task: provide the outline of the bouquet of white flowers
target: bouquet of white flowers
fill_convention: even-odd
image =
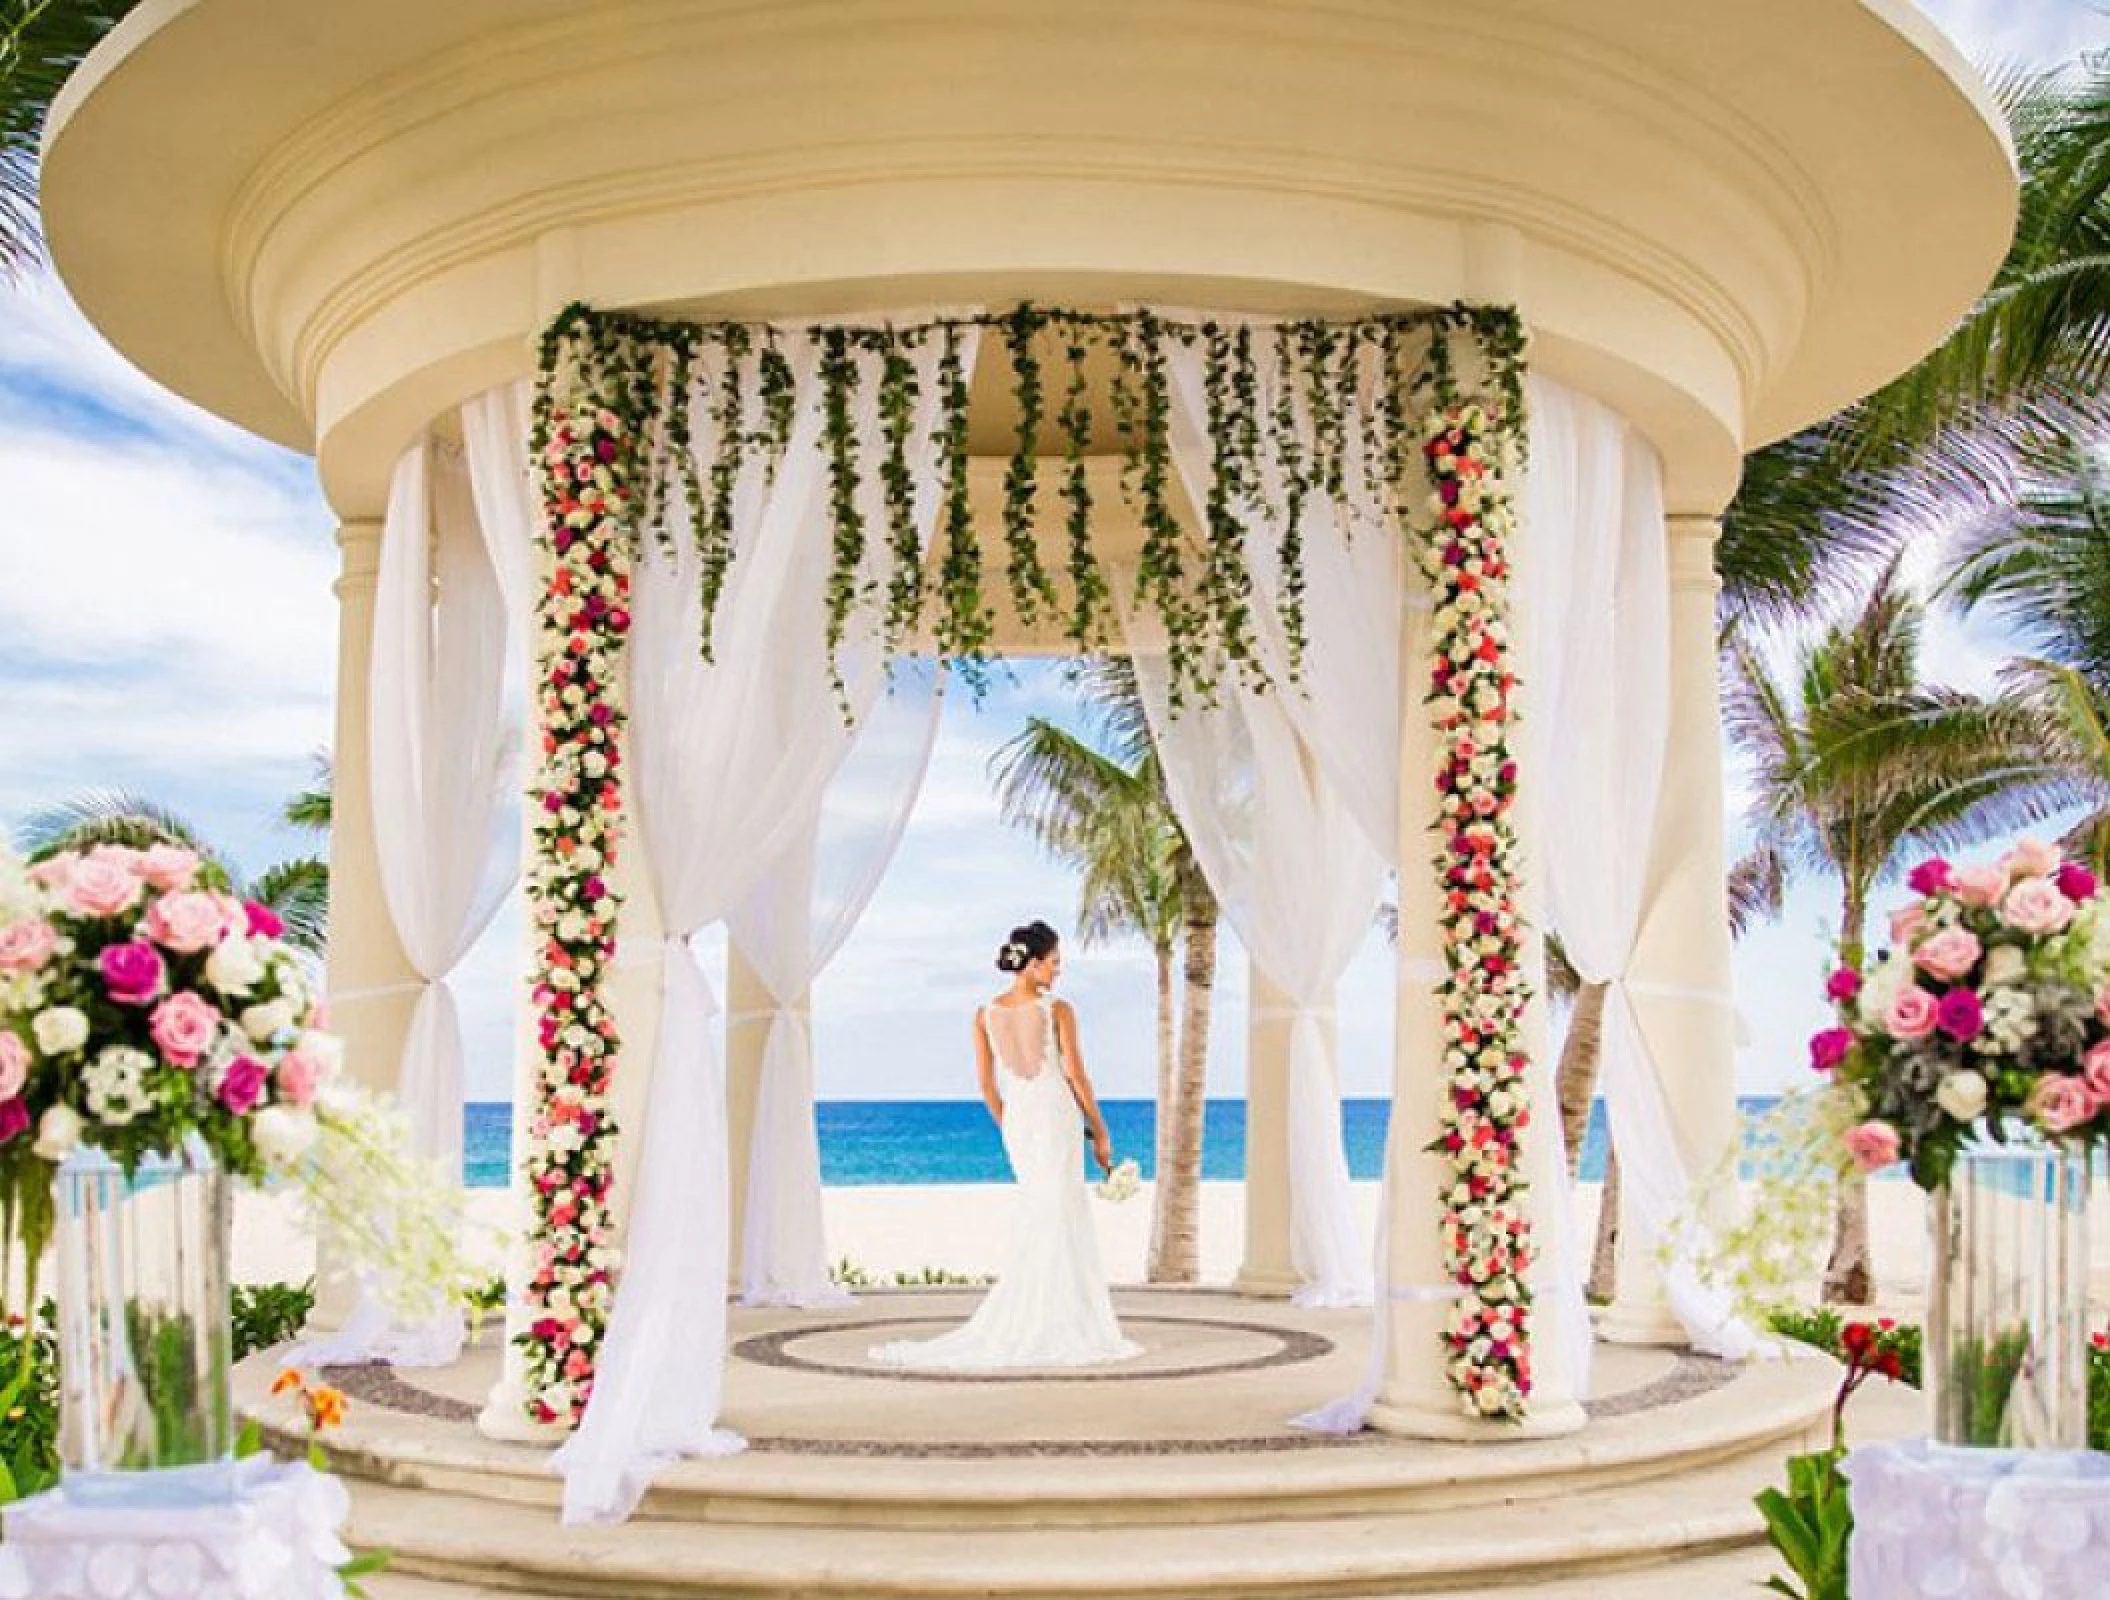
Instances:
[[[1134,1197],[1141,1185],[1139,1165],[1134,1159],[1124,1159],[1115,1165],[1103,1180],[1094,1186],[1099,1197],[1111,1203],[1122,1203]]]

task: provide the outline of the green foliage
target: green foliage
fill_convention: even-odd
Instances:
[[[1844,1362],[1846,1353],[1841,1336],[1849,1320],[1833,1307],[1821,1306],[1810,1308],[1785,1308],[1775,1311],[1767,1320],[1771,1331],[1817,1349]],[[1901,1369],[1898,1380],[1915,1389],[1922,1385],[1922,1334],[1918,1325],[1901,1323],[1885,1328],[1898,1353]]]
[[[57,1483],[59,1471],[58,1447],[59,1390],[52,1304],[46,1300],[31,1323],[10,1316],[0,1328],[0,1504],[41,1492]]]
[[[1846,1451],[1836,1446],[1822,1451],[1790,1457],[1786,1463],[1787,1489],[1766,1488],[1754,1500],[1765,1522],[1768,1539],[1790,1567],[1793,1582],[1774,1575],[1765,1586],[1769,1591],[1798,1600],[1848,1600],[1847,1580],[1849,1547],[1853,1524],[1846,1481],[1838,1466]]]
[[[877,1274],[844,1256],[830,1268],[830,1278],[837,1286],[854,1291],[871,1291],[894,1287],[979,1287],[994,1281],[988,1275],[959,1273],[952,1270],[928,1265],[887,1275]]]
[[[1112,369],[1102,407],[1123,455],[1122,488],[1142,528],[1133,599],[1164,625],[1173,704],[1212,697],[1227,670],[1264,684],[1245,531],[1259,511],[1289,512],[1275,601],[1294,663],[1305,644],[1302,517],[1311,499],[1363,493],[1387,516],[1420,500],[1420,465],[1410,441],[1416,405],[1457,401],[1465,345],[1503,428],[1522,430],[1524,329],[1513,309],[1464,306],[1281,325],[1262,339],[1251,325],[1023,305],[998,313],[898,326],[821,326],[795,332],[750,324],[668,322],[571,306],[545,332],[536,407],[536,450],[546,444],[554,408],[581,393],[614,412],[631,458],[614,465],[643,491],[624,531],[634,544],[670,541],[678,501],[701,558],[704,653],[730,550],[731,491],[749,463],[771,468],[790,444],[794,386],[780,343],[802,337],[816,346],[830,535],[825,644],[834,665],[860,609],[877,607],[884,646],[898,654],[928,634],[978,689],[994,630],[968,491],[970,376],[965,369],[965,334],[984,329],[1003,340],[1012,444],[1003,481],[1002,540],[1008,601],[1023,626],[1053,619],[1080,652],[1103,644],[1111,589],[1093,548],[1086,457],[1100,430],[1090,370],[1096,359]],[[1214,455],[1198,538],[1174,514],[1171,352],[1198,348]],[[913,479],[917,419],[929,412],[928,435],[943,468],[937,583],[926,582]],[[1040,552],[1037,484],[1042,451],[1061,447],[1065,554],[1062,583]],[[867,395],[875,402],[883,458],[876,466],[886,537],[874,540],[864,439],[855,421]],[[935,406],[924,408],[913,355],[939,340]],[[707,486],[688,447],[700,417],[717,440]],[[758,408],[767,422],[758,433],[740,426]]]
[[[297,1284],[286,1282],[235,1285],[232,1292],[233,1359],[239,1362],[255,1352],[277,1346],[296,1337],[313,1309],[315,1298],[313,1279]]]

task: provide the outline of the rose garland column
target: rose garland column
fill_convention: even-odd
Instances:
[[[1665,518],[1670,560],[1670,724],[1645,902],[1627,984],[1639,1026],[1662,1073],[1666,1104],[1688,1180],[1697,1186],[1713,1172],[1738,1136],[1735,1090],[1735,1018],[1724,848],[1724,789],[1717,647],[1715,545],[1721,526],[1713,516],[1673,515]],[[1599,1325],[1602,1338],[1621,1343],[1683,1345],[1688,1334],[1667,1305],[1653,1240],[1628,1209],[1622,1218],[1618,1295]]]
[[[422,986],[401,946],[385,902],[373,829],[369,719],[374,615],[383,523],[377,518],[348,518],[338,527],[341,573],[334,587],[339,603],[339,632],[333,756],[333,817],[330,835],[330,931],[327,984],[332,1031],[344,1040],[346,1068],[354,1080],[375,1091],[394,1092],[410,1016]],[[318,1293],[309,1328],[318,1332],[340,1328],[356,1302],[359,1286],[349,1274],[327,1259],[317,1262]]]

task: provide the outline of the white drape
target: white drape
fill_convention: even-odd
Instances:
[[[867,715],[812,828],[796,840],[731,920],[731,937],[775,1002],[756,1017],[729,1019],[768,1028],[750,1143],[741,1258],[743,1304],[815,1308],[855,1303],[831,1281],[822,1220],[820,1161],[814,1110],[813,1059],[810,1023],[797,1004],[842,946],[875,894],[900,840],[929,764],[942,703],[934,673],[900,667],[893,690]]]
[[[1529,636],[1534,714],[1524,723],[1526,769],[1541,773],[1539,793],[1558,797],[1558,847],[1541,849],[1550,918],[1584,982],[1607,984],[1599,1072],[1613,1145],[1619,1154],[1622,1196],[1648,1244],[1666,1241],[1688,1209],[1689,1178],[1673,1132],[1661,1079],[1632,1007],[1626,977],[1641,919],[1669,728],[1669,581],[1660,465],[1653,450],[1617,413],[1595,400],[1539,378],[1529,385],[1534,435],[1523,510],[1530,537],[1517,569],[1521,611]],[[1666,1297],[1696,1350],[1732,1358],[1748,1355],[1756,1342],[1723,1293],[1701,1282],[1693,1267],[1695,1240],[1677,1239],[1665,1271]]]
[[[388,913],[419,985],[396,1082],[418,1152],[459,1181],[463,1139],[464,1058],[459,1018],[448,978],[487,926],[513,876],[516,858],[506,820],[518,773],[519,725],[506,704],[507,607],[501,576],[516,562],[518,528],[480,519],[460,453],[423,435],[396,463],[384,528],[375,602],[369,727],[371,798],[377,862]],[[459,1357],[463,1319],[453,1311],[423,1326],[401,1326],[387,1309],[385,1286],[368,1284],[344,1328],[295,1352],[309,1364],[386,1360],[398,1366],[442,1366]]]
[[[723,1069],[710,1028],[717,1004],[689,949],[690,936],[740,906],[764,870],[810,828],[828,780],[852,744],[821,645],[829,566],[812,544],[826,524],[827,480],[816,350],[790,341],[797,413],[792,439],[772,478],[757,467],[742,475],[735,510],[735,556],[718,609],[715,661],[700,658],[696,554],[686,537],[639,560],[630,651],[631,732],[642,849],[666,926],[665,992],[626,1260],[589,1406],[576,1434],[552,1459],[563,1478],[566,1522],[618,1522],[631,1514],[657,1468],[680,1456],[737,1451],[742,1441],[715,1427],[725,1362],[729,1211]],[[852,708],[868,708],[884,680],[868,624],[859,621],[845,645],[841,663]],[[914,352],[922,411],[911,438],[928,440],[936,407],[936,341]],[[879,459],[876,383],[860,386],[851,419],[868,461]],[[919,525],[926,540],[939,508],[936,461],[913,460]],[[876,474],[865,475],[871,526],[884,526]],[[715,428],[698,425],[694,448],[706,463],[715,449]]]

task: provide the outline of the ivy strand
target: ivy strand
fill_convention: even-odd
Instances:
[[[1411,417],[1474,397],[1522,449],[1526,331],[1513,308],[1460,305],[1336,320],[1198,319],[1020,304],[1007,310],[902,323],[784,328],[746,321],[673,322],[573,305],[548,327],[541,343],[542,381],[591,391],[617,416],[639,507],[626,536],[670,549],[684,535],[694,543],[705,655],[736,550],[735,503],[750,470],[769,484],[794,448],[818,453],[827,489],[826,650],[841,693],[840,654],[866,611],[887,656],[934,649],[980,692],[995,642],[995,609],[972,496],[969,348],[985,332],[1002,344],[1010,441],[1001,484],[1002,588],[1022,626],[1053,622],[1080,651],[1105,647],[1111,582],[1099,556],[1089,458],[1110,445],[1120,460],[1121,495],[1137,530],[1134,603],[1163,629],[1174,706],[1211,701],[1228,674],[1255,688],[1267,684],[1256,623],[1256,570],[1270,575],[1269,602],[1294,680],[1306,651],[1305,570],[1313,507],[1332,503],[1344,531],[1377,518],[1400,530],[1427,489]],[[1060,562],[1042,556],[1039,481],[1043,448],[1059,450]],[[1176,382],[1206,408],[1207,458],[1181,465],[1175,448]],[[1250,529],[1275,529],[1275,549],[1255,550]],[[1194,525],[1177,509],[1183,488],[1193,489]],[[812,399],[801,398],[800,358],[812,372]]]

